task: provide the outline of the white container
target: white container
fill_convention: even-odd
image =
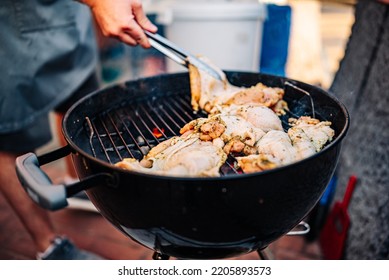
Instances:
[[[165,36],[174,43],[193,54],[206,56],[216,65],[224,70],[259,71],[263,23],[266,16],[266,11],[265,6],[257,1],[212,1],[196,0],[187,1],[180,0],[176,1],[170,1],[159,14],[157,18],[157,22],[165,26]],[[169,59],[167,61],[167,68],[168,72],[181,72],[186,69]]]

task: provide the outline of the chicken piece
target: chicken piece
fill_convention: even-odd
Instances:
[[[292,142],[287,133],[283,131],[272,130],[270,131],[258,141],[257,145],[257,150],[259,154],[269,155],[273,158],[277,159],[278,162],[283,165],[291,163],[296,161],[297,153],[296,148],[292,146]]]
[[[221,136],[221,137],[225,143],[235,138],[241,140],[245,144],[249,146],[254,146],[257,141],[262,138],[262,137],[266,133],[260,128],[255,127],[254,125],[242,118],[238,116],[230,115],[225,115],[221,114],[219,115],[226,125],[226,130]]]
[[[279,116],[285,115],[287,111],[289,111],[288,103],[285,100],[281,99],[283,100],[279,100],[274,106],[270,107],[272,111],[273,111]]]
[[[292,127],[288,130],[288,134],[292,142],[293,146],[297,149],[298,159],[302,159],[312,155],[317,152],[321,150],[327,142],[329,142],[333,139],[335,132],[330,126],[332,122],[326,121],[321,121],[317,119],[305,116],[298,119],[291,118],[289,122]]]
[[[262,129],[254,127],[253,125],[239,116],[219,114],[206,118],[202,118],[196,119],[187,124],[181,129],[180,133],[185,133],[192,130],[196,133],[200,134],[200,139],[206,141],[213,141],[219,137],[225,144],[229,143],[224,148],[225,153],[234,152],[242,152],[246,145],[247,145],[252,147],[265,133]]]
[[[123,169],[130,170],[141,170],[145,168],[147,166],[144,166],[137,160],[133,158],[125,158],[121,161],[116,163],[115,166]],[[144,169],[147,170],[149,169]]]
[[[279,117],[272,110],[267,107],[260,105],[239,105],[241,106],[233,105],[228,106],[219,106],[214,108],[213,112],[218,112],[227,115],[235,115],[241,117],[252,124],[254,127],[262,129],[265,133],[271,130],[277,130],[282,131],[283,129],[281,121]]]
[[[242,169],[245,173],[249,173],[258,172],[274,168],[291,163],[296,161],[296,149],[292,145],[291,141],[287,133],[283,131],[272,130],[268,132],[260,139],[256,145],[258,154],[252,154],[248,156],[244,157],[237,157],[238,164]]]
[[[183,126],[180,130],[180,133],[183,134],[188,132],[193,131],[200,134],[200,139],[204,141],[211,141],[219,137],[224,133],[226,129],[226,123],[222,120],[220,116],[216,115],[208,118],[199,118],[192,121]]]
[[[253,104],[262,105],[268,107],[276,107],[279,112],[282,112],[282,109],[286,103],[278,103],[284,97],[284,90],[276,87],[268,87],[261,83],[259,83],[249,88],[235,86],[229,83],[225,75],[222,70],[213,65],[206,57],[199,57],[199,59],[205,62],[218,72],[224,77],[222,81],[216,79],[204,71],[201,70],[189,63],[189,70],[192,108],[196,111],[202,109],[210,113],[214,107],[218,105],[229,105],[234,104],[238,105],[249,104]]]
[[[318,152],[323,148],[325,144],[331,141],[334,135],[334,130],[330,128],[331,122],[323,121],[309,117],[301,117],[298,119],[290,119],[291,128],[286,133],[282,131],[272,130],[266,133],[256,144],[258,154],[253,154],[243,157],[237,157],[238,164],[245,173],[259,172],[265,170],[292,163],[299,160],[306,158]]]
[[[284,96],[284,90],[280,88],[276,87],[268,87],[261,83],[259,83],[256,85],[246,89],[243,89],[235,94],[229,99],[222,103],[228,105],[234,104],[239,105],[257,104],[269,107],[275,106]]]
[[[229,84],[224,72],[212,64],[207,58],[203,57],[199,57],[200,60],[202,60],[215,69],[224,79],[220,81],[211,76],[207,73],[199,69],[195,66],[189,63],[190,88],[191,92],[191,102],[192,108],[197,112],[200,108],[209,113],[214,106],[214,104],[222,102],[217,100],[220,98],[227,97],[240,90],[240,88]]]
[[[280,162],[275,158],[269,155],[261,154],[257,155],[251,155],[243,157],[238,157],[236,158],[238,166],[242,169],[244,173],[251,173],[263,171],[275,168],[280,165]]]
[[[116,164],[116,166],[130,170],[153,174],[174,176],[187,177],[213,177],[220,176],[219,169],[224,163],[227,157],[223,150],[209,142],[201,141],[198,134],[190,134],[183,137],[175,137],[161,143],[152,149],[150,151],[141,162],[131,159],[126,159]]]

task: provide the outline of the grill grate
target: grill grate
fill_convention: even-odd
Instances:
[[[203,112],[193,112],[190,103],[190,96],[186,95],[175,95],[172,97],[154,97],[144,100],[135,100],[117,108],[113,108],[93,118],[86,118],[84,131],[88,133],[90,148],[94,157],[112,164],[130,157],[139,160],[143,158],[151,148],[168,139],[174,136],[180,135],[179,130],[187,123],[196,118],[208,116]],[[301,99],[288,101],[290,108],[298,108],[298,111],[291,110],[281,118],[285,130],[289,129],[288,120],[291,116],[297,118],[302,115],[306,115],[312,109],[305,104],[310,104],[310,100],[303,96]],[[229,155],[227,160],[220,170],[221,175],[234,174],[241,174],[242,170],[235,168],[236,162],[234,155]]]

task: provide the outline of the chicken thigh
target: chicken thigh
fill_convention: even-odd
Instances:
[[[326,143],[331,141],[334,136],[335,132],[330,126],[332,122],[325,121],[321,121],[317,119],[305,116],[298,119],[291,118],[289,121],[292,127],[288,130],[288,134],[291,140],[292,140],[293,146],[297,149],[298,159],[302,159],[312,155],[317,152],[321,150]]]
[[[213,177],[220,176],[219,169],[224,163],[227,157],[223,150],[209,142],[199,140],[199,134],[187,134],[183,137],[174,137],[161,143],[152,149],[150,151],[140,163],[134,159],[126,159],[116,164],[116,166],[129,170],[155,174],[185,177]]]
[[[230,84],[225,75],[221,70],[215,66],[206,57],[199,57],[199,59],[204,61],[220,74],[224,79],[221,81],[216,79],[207,73],[190,64],[189,65],[189,70],[191,94],[191,102],[192,106],[195,111],[202,109],[210,113],[214,107],[218,105],[233,105],[231,104],[240,105],[246,104],[244,105],[254,104],[277,108],[277,112],[282,112],[282,108],[287,104],[285,102],[281,102],[284,95],[284,90],[276,87],[268,87],[261,83],[259,83],[249,88],[243,87],[238,87]]]

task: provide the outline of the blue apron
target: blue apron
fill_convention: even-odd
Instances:
[[[97,61],[97,48],[91,18],[88,7],[71,0],[0,0],[0,133],[10,133],[24,128],[31,124],[37,119],[47,113],[72,94],[92,73],[95,69]]]

